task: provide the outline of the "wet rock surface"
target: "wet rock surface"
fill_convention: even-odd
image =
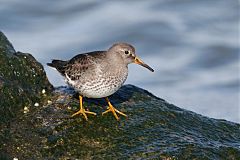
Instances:
[[[31,55],[26,53],[16,52],[11,44],[2,32],[0,30],[0,124],[6,122],[14,117],[22,111],[24,107],[29,109],[33,107],[35,103],[39,103],[39,104],[43,103],[43,96],[42,91],[45,90],[45,94],[52,90],[52,86],[49,82],[47,78],[44,70],[41,64],[34,59]]]
[[[81,116],[69,117],[79,109],[79,104],[76,93],[71,88],[63,87],[56,88],[51,94],[46,94],[41,92],[44,87],[47,92],[51,91],[51,86],[48,82],[42,67],[32,56],[28,54],[16,53],[11,45],[1,32],[0,45],[0,60],[2,65],[0,67],[0,103],[1,111],[0,140],[0,159],[11,159],[15,158],[22,159],[151,159],[155,158],[160,159],[240,159],[240,124],[234,123],[228,121],[209,118],[177,107],[153,95],[147,91],[132,85],[125,85],[117,92],[109,98],[113,105],[118,109],[128,115],[128,118],[122,117],[120,121],[116,121],[111,112],[103,116],[100,114],[107,109],[107,105],[104,99],[84,99],[84,108],[97,113],[97,116],[89,116],[88,122]],[[23,110],[23,106],[30,106],[28,111]],[[39,101],[39,105],[34,106],[35,101]],[[16,67],[11,67],[11,65],[16,65]],[[34,67],[34,71],[35,77],[32,71]],[[19,71],[19,75],[14,73]]]
[[[149,158],[174,159],[240,159],[240,125],[223,120],[218,120],[202,116],[193,112],[181,109],[159,98],[144,90],[131,85],[124,85],[117,93],[110,97],[115,107],[127,114],[128,118],[121,117],[119,122],[115,120],[112,114],[108,114],[103,116],[100,114],[106,109],[107,105],[103,99],[84,99],[84,107],[99,114],[96,116],[89,116],[89,121],[86,122],[82,116],[71,117],[69,116],[79,109],[78,99],[74,98],[74,91],[70,89],[62,87],[56,90],[51,103],[46,106],[42,106],[33,111],[23,115],[17,120],[12,122],[9,128],[2,128],[1,133],[1,140],[3,143],[1,147],[2,152],[6,158],[11,158],[16,157],[22,159],[90,159],[102,159]]]

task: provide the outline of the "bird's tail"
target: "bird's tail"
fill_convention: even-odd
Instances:
[[[67,62],[68,61],[56,60],[52,60],[52,62],[51,63],[47,63],[48,66],[55,68],[61,73],[64,74],[65,69]]]

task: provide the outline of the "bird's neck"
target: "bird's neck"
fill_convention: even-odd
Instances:
[[[107,57],[108,59],[109,69],[114,70],[113,74],[114,73],[117,73],[122,72],[128,70],[128,67],[126,63],[125,63],[123,58],[119,55],[115,54],[115,56],[113,53],[112,55],[108,55]]]

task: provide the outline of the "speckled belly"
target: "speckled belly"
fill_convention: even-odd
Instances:
[[[127,77],[127,74],[119,77],[112,76],[104,77],[106,78],[99,77],[92,81],[87,81],[84,82],[79,80],[70,82],[68,80],[68,84],[75,88],[75,90],[79,92],[79,94],[85,97],[92,98],[101,98],[109,96],[116,92],[124,83]]]
[[[114,86],[115,87],[108,85],[109,86],[100,85],[102,86],[92,87],[83,87],[79,90],[78,91],[80,94],[86,97],[91,98],[100,98],[109,96],[116,92],[122,85]]]

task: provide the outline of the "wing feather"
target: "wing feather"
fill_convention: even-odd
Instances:
[[[87,74],[94,74],[95,71],[97,66],[96,64],[100,62],[98,61],[101,61],[105,55],[106,54],[102,54],[106,51],[94,51],[96,52],[91,52],[77,55],[71,59],[69,61],[67,65],[66,64],[65,72],[65,76],[68,76],[72,81],[80,79],[83,77]]]

